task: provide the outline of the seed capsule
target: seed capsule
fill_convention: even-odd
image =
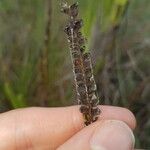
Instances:
[[[70,26],[66,26],[64,30],[64,31],[69,37],[71,34],[71,30]]]
[[[70,6],[70,10],[69,15],[75,17],[77,17],[78,13],[78,2],[74,3],[74,4]]]
[[[90,53],[86,53],[85,50],[86,49],[85,44],[86,40],[82,35],[81,30],[80,32],[82,25],[83,27],[83,23],[82,19],[77,19],[78,13],[78,3],[74,3],[73,5],[69,6],[65,3],[62,7],[62,11],[66,14],[69,15],[69,22],[65,29],[65,33],[66,33],[68,37],[68,41],[72,57],[74,77],[76,86],[77,97],[78,103],[80,105],[80,112],[83,114],[84,120],[85,125],[88,125],[97,120],[100,113],[100,110],[97,105],[98,105],[99,101],[97,94],[96,95],[97,89],[93,74],[91,59]]]

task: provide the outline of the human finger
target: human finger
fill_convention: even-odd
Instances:
[[[113,120],[106,120],[104,121],[98,122],[90,126],[85,128],[79,132],[62,145],[56,150],[133,150],[135,141],[135,139],[132,131],[127,124],[126,125],[123,121]]]
[[[79,111],[79,107],[77,106],[71,106],[73,107],[53,108],[30,108],[15,110],[5,113],[1,114],[0,117],[0,149],[10,150],[10,148],[13,149],[13,147],[18,147],[18,149],[22,149],[25,147],[30,149],[31,148],[37,148],[45,150],[47,149],[51,149],[51,150],[55,149],[60,145],[62,144],[79,131],[84,127],[83,123],[83,119],[82,115]],[[131,127],[129,128],[134,128],[136,123],[135,124],[135,119],[133,115],[129,110],[122,108],[118,107],[104,106],[100,106],[100,108],[102,112],[100,116],[100,120],[112,119],[121,120],[125,122]]]

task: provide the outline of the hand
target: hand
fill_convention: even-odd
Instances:
[[[84,128],[82,115],[79,111],[79,106],[71,106],[73,107],[53,108],[29,108],[14,110],[4,113],[0,114],[0,150],[62,150],[133,150],[134,144],[134,137],[131,129],[134,129],[136,125],[135,119],[132,113],[128,110],[123,108],[107,106],[99,106],[102,112],[98,121],[89,126],[85,127]]]

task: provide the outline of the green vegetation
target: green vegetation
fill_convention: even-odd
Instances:
[[[58,1],[54,0],[12,0],[1,0],[0,3],[0,111],[2,112],[11,109],[30,106],[64,106],[73,104],[75,100],[73,86],[73,79],[70,56],[63,28],[65,24],[66,18],[60,12],[60,6]],[[84,21],[83,33],[87,38],[87,50],[91,49],[95,69],[95,73],[99,94],[101,99],[99,103],[126,107],[133,111],[138,121],[138,126],[135,132],[137,139],[137,147],[146,148],[150,148],[150,100],[150,69],[150,60],[149,56],[150,42],[150,10],[150,0],[93,0],[78,0],[80,7],[80,16]],[[71,2],[76,0],[67,0]]]

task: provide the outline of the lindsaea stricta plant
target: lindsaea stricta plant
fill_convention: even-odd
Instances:
[[[68,15],[69,17],[69,21],[64,30],[67,35],[70,49],[73,67],[74,78],[76,86],[76,88],[78,103],[80,105],[80,112],[82,113],[85,120],[85,125],[88,125],[97,120],[100,113],[100,109],[98,108],[99,100],[97,93],[97,89],[93,74],[93,70],[92,66],[90,53],[85,51],[86,47],[85,46],[85,39],[80,31],[83,24],[83,23],[82,19],[78,19],[78,3],[74,3],[73,5],[69,6],[68,7],[67,3],[63,3],[62,6],[62,12]]]

